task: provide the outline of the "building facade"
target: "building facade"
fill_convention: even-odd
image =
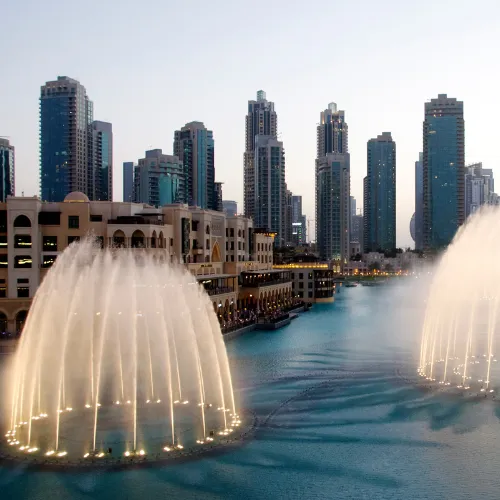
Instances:
[[[258,178],[256,175],[255,153],[256,147],[256,138],[260,136],[265,136],[277,139],[277,115],[274,109],[274,103],[266,100],[266,93],[260,89],[257,93],[257,100],[249,100],[248,105],[247,114],[245,118],[245,141],[244,164],[244,215],[249,218],[254,218],[256,214],[257,204],[257,199],[255,193],[257,186]]]
[[[135,166],[134,162],[123,162],[123,202],[132,202],[134,199],[134,170]]]
[[[10,144],[9,140],[0,137],[0,202],[5,202],[8,195],[9,196],[14,196],[15,192],[15,150],[14,146]]]
[[[223,212],[224,211],[223,202],[223,182],[214,182],[214,210],[217,211]]]
[[[163,154],[161,149],[153,149],[145,152],[145,158],[139,159],[138,164],[134,170],[134,182],[133,201],[136,203],[144,203],[156,207],[160,207],[164,205],[182,202],[184,201],[185,184],[183,164],[177,156],[167,155]]]
[[[464,110],[463,103],[454,98],[450,98],[445,94],[439,94],[437,98],[425,103],[425,119],[423,125],[423,168],[424,216],[423,245],[425,250],[436,250],[446,247],[452,240],[465,219],[464,158]]]
[[[254,163],[255,187],[253,195],[255,199],[255,205],[253,219],[255,227],[264,229],[271,232],[276,233],[275,244],[280,247],[286,245],[286,194],[285,171],[285,157],[283,143],[270,136],[258,135],[255,139],[255,159]]]
[[[423,153],[419,153],[419,160],[415,162],[415,210],[414,217],[415,249],[419,250],[423,250],[423,232],[424,212],[423,207],[424,203],[423,178]]]
[[[50,202],[62,202],[66,195],[73,191],[88,192],[89,180],[89,126],[93,120],[93,105],[86,93],[85,87],[75,80],[64,76],[60,76],[54,81],[50,81],[41,87],[40,102],[40,171],[41,199]]]
[[[337,109],[336,103],[330,103],[327,109],[320,113],[320,122],[317,127],[317,149],[315,173],[316,241],[321,260],[335,260],[338,267],[345,264],[349,261],[350,216],[351,212],[350,201],[350,161],[348,151],[348,126],[345,120],[345,112]]]
[[[350,161],[349,154],[339,153],[330,153],[320,159],[318,163],[316,184],[317,222],[318,235],[317,248],[321,260],[328,261],[335,261],[337,273],[349,260],[349,241],[350,231],[349,227],[350,215]]]
[[[90,199],[96,201],[112,201],[113,197],[113,141],[112,124],[107,122],[97,121],[93,121],[89,126],[88,147],[89,145],[88,158],[89,163],[88,170],[88,185],[87,192]]]
[[[465,166],[465,216],[467,218],[478,210],[482,205],[489,204],[497,204],[493,201],[495,200],[493,171],[490,169],[484,169],[482,166],[482,162]]]
[[[197,206],[203,209],[215,210],[217,203],[215,196],[215,170],[214,143],[213,132],[207,129],[202,122],[190,122],[174,133],[174,155],[177,156],[183,165],[184,177],[184,193],[183,200],[190,206]]]
[[[306,218],[302,211],[302,196],[298,195],[292,195],[292,241],[295,246],[304,245],[307,243],[307,237]]]
[[[393,140],[390,132],[384,132],[376,138],[369,140],[367,144],[367,167],[366,186],[367,192],[364,196],[366,203],[364,207],[364,252],[392,250],[396,247],[396,145]]]
[[[223,210],[227,218],[228,217],[232,217],[236,216],[238,211],[237,208],[237,202],[232,200],[223,200],[222,205],[223,203]]]

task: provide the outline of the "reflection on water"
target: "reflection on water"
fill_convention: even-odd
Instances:
[[[455,397],[426,392],[408,384],[400,374],[416,364],[423,303],[413,287],[398,286],[378,288],[360,287],[341,290],[334,304],[317,306],[281,331],[252,333],[229,343],[228,347],[238,399],[258,414],[261,425],[256,437],[243,448],[196,462],[152,469],[109,473],[96,472],[75,474],[33,473],[22,469],[0,468],[0,484],[7,497],[40,498],[57,495],[66,498],[108,498],[111,493],[118,498],[166,498],[260,498],[365,498],[370,499],[499,498],[500,484],[497,473],[499,462],[497,451],[500,446],[500,403],[459,400]]]

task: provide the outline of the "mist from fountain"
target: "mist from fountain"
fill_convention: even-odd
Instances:
[[[418,372],[422,378],[430,382],[456,389],[488,394],[494,393],[500,381],[500,369],[495,352],[500,348],[499,302],[500,298],[500,264],[498,250],[500,243],[500,210],[495,207],[485,207],[471,217],[460,230],[442,258],[435,272],[428,299],[423,328]]]
[[[6,436],[9,445],[32,454],[61,457],[71,454],[81,457],[103,457],[112,446],[122,455],[130,456],[181,449],[190,441],[200,444],[213,441],[216,434],[226,435],[241,423],[237,415],[228,360],[218,321],[209,297],[193,276],[182,267],[157,262],[145,250],[97,249],[90,239],[69,247],[58,259],[43,281],[33,301],[13,364],[12,404],[10,411],[10,427]]]

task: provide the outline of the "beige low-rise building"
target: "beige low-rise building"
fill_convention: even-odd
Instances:
[[[242,273],[272,271],[274,234],[254,229],[252,221],[243,217],[227,217],[222,213],[179,204],[156,208],[143,204],[126,202],[90,201],[84,193],[72,192],[60,203],[43,203],[36,197],[8,197],[5,203],[0,204],[0,332],[18,332],[22,329],[31,301],[44,277],[59,255],[73,242],[91,235],[104,247],[125,248],[140,252],[147,252],[160,262],[184,264],[206,289],[219,315],[231,313],[238,307],[248,303],[249,296],[242,280]],[[284,297],[291,285],[284,284],[274,295]]]

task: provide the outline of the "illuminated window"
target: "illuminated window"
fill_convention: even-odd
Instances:
[[[19,255],[21,256],[15,256],[15,260],[14,265],[15,268],[31,268],[32,266],[32,257],[30,256],[25,256]]]
[[[32,246],[32,242],[31,235],[15,235],[14,238],[14,247],[17,248],[31,248]]]
[[[43,236],[43,242],[42,247],[43,251],[57,251],[57,236]]]

